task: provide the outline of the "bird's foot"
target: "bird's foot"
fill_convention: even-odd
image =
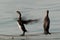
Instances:
[[[44,33],[45,35],[52,34],[48,32],[46,32],[48,33]]]
[[[47,33],[50,34],[52,33]]]
[[[23,34],[19,35],[22,36],[26,36]]]

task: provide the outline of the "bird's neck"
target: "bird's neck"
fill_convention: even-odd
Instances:
[[[19,20],[21,20],[21,16],[19,14],[18,19]]]
[[[48,17],[48,15],[49,17],[48,12],[46,16]]]

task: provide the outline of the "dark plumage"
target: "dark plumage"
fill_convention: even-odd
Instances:
[[[25,24],[28,24],[32,22],[37,22],[39,20],[37,19],[33,20],[31,19],[29,20],[23,20],[21,21]]]
[[[24,24],[27,24],[32,22],[39,21],[37,19],[33,20],[23,20],[21,16],[21,13],[19,11],[15,11],[19,14],[19,17],[17,21],[19,25],[20,25],[23,32],[22,36],[26,35],[25,34],[25,32],[27,32],[26,28],[25,28]]]
[[[50,33],[49,32],[50,23],[49,14],[49,10],[47,10],[47,14],[44,20],[44,26],[43,24],[44,30],[44,34],[52,34]]]
[[[19,25],[19,27],[20,25],[23,32],[23,34],[20,36],[24,36],[25,35],[25,31],[26,33],[27,31],[24,25],[24,24],[21,19],[21,13],[19,11],[15,11],[19,14],[19,17],[17,21]]]

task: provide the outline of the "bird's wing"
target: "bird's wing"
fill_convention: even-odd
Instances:
[[[32,22],[37,22],[39,20],[37,19],[33,19],[35,20],[29,19],[31,20],[22,20],[22,21],[24,24],[28,24]]]

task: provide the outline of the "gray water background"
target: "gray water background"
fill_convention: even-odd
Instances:
[[[40,19],[38,23],[31,24],[25,25],[26,28],[29,32],[30,33],[38,32],[43,33],[43,21],[46,14],[46,10],[49,10],[49,14],[50,20],[51,21],[50,24],[50,32],[60,32],[60,0],[0,0],[0,34],[6,34],[13,35],[17,35],[18,33],[18,35],[22,33],[22,32],[23,31],[19,30],[16,19],[17,17],[17,13],[16,12],[17,10],[21,11],[22,15],[22,17],[25,17],[27,19]]]

